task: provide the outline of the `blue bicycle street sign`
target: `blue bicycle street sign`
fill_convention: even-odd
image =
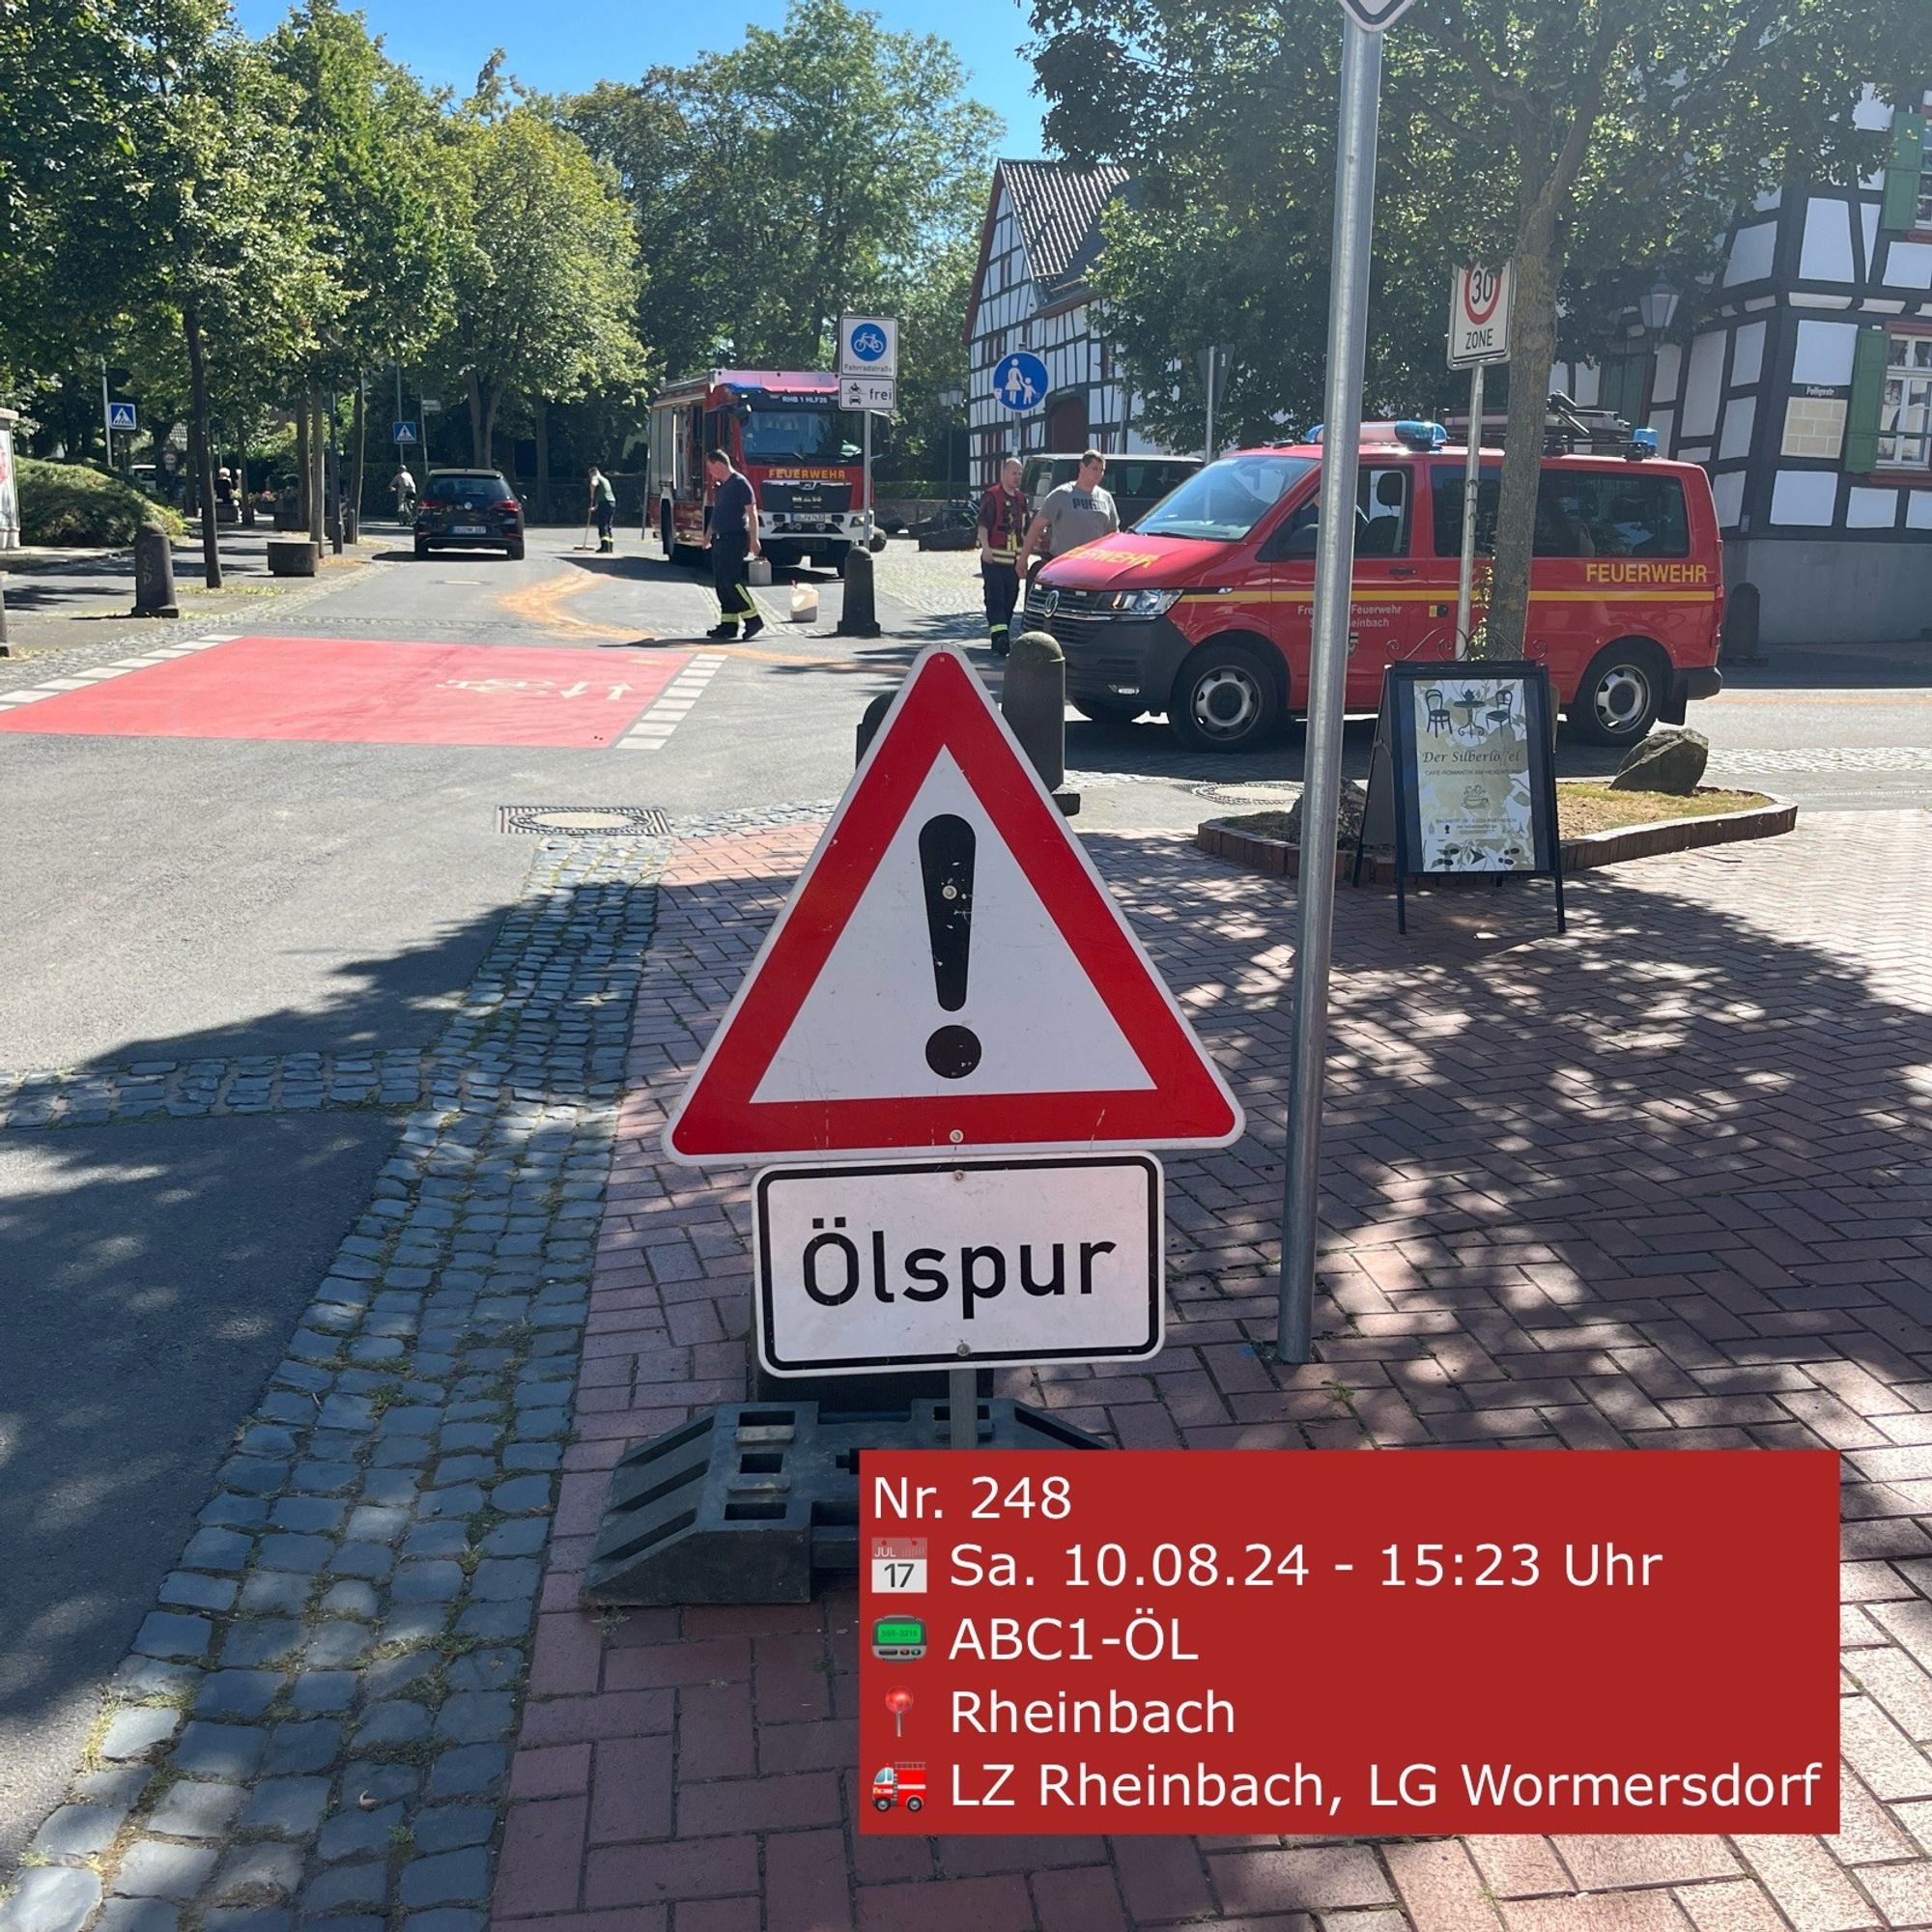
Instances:
[[[838,373],[841,380],[859,377],[892,380],[896,377],[897,320],[892,317],[845,315],[839,322]]]
[[[1050,386],[1046,367],[1039,357],[1028,352],[1013,352],[995,368],[992,386],[995,399],[1009,412],[1021,413],[1039,408]]]

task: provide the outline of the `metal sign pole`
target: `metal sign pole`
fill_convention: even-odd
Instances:
[[[871,412],[869,409],[862,411],[862,469],[863,481],[864,537],[868,551],[872,530],[872,516],[873,508],[871,471]]]
[[[1218,348],[1210,346],[1207,352],[1207,393],[1205,452],[1207,461],[1213,462],[1216,453],[1214,443],[1215,398]]]
[[[1471,620],[1473,568],[1480,476],[1485,363],[1478,361],[1472,368],[1461,540],[1461,554],[1454,655],[1459,659],[1467,658]]]
[[[948,1371],[948,1389],[950,1423],[949,1446],[955,1449],[977,1447],[978,1438],[977,1391],[977,1370],[971,1366]]]
[[[1351,15],[1345,18],[1333,233],[1333,262],[1309,700],[1305,735],[1301,851],[1305,855],[1297,884],[1293,1037],[1276,1355],[1295,1365],[1311,1359],[1324,1064],[1327,1030],[1341,756],[1370,265],[1381,49],[1381,33],[1364,30]]]
[[[114,463],[114,448],[112,415],[107,368],[103,357],[101,361],[101,389],[105,444],[105,468],[111,474]]]

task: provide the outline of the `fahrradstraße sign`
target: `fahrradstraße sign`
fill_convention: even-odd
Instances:
[[[895,317],[844,315],[839,323],[838,374],[841,380],[862,378],[879,381],[896,380],[896,355],[898,343],[898,321]]]
[[[1412,4],[1412,0],[1341,0],[1343,13],[1364,31],[1378,33],[1387,29]]]
[[[1448,345],[1448,363],[1451,368],[1470,368],[1486,364],[1506,362],[1509,358],[1509,328],[1512,295],[1511,269],[1507,266],[1476,266],[1461,268],[1454,273]]]

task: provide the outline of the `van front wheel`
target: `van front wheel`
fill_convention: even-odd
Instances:
[[[1179,741],[1189,749],[1229,753],[1251,750],[1266,742],[1277,730],[1283,718],[1283,698],[1276,673],[1258,651],[1245,644],[1231,642],[1205,644],[1190,653],[1178,672],[1168,709],[1170,725]]]
[[[1643,639],[1625,639],[1606,647],[1590,663],[1565,714],[1575,732],[1586,742],[1612,747],[1629,747],[1646,737],[1657,720],[1667,689],[1668,666],[1658,647]]]

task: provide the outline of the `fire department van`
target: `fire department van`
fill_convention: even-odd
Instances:
[[[1307,700],[1321,447],[1317,441],[1236,451],[1199,470],[1133,527],[1057,557],[1038,572],[1027,598],[1028,625],[1052,632],[1065,652],[1069,701],[1091,719],[1120,722],[1159,711],[1187,747],[1231,752],[1256,747]],[[1710,482],[1700,467],[1652,457],[1646,433],[1620,428],[1619,446],[1545,456],[1537,514],[1526,651],[1545,665],[1573,729],[1591,742],[1621,747],[1642,738],[1660,717],[1682,722],[1687,700],[1716,696],[1722,592],[1719,538]],[[1448,446],[1439,424],[1364,424],[1356,494],[1356,536],[1346,696],[1350,712],[1377,709],[1385,666],[1396,661],[1453,659],[1465,452]],[[1484,451],[1478,496],[1479,588],[1500,486],[1501,452]]]

